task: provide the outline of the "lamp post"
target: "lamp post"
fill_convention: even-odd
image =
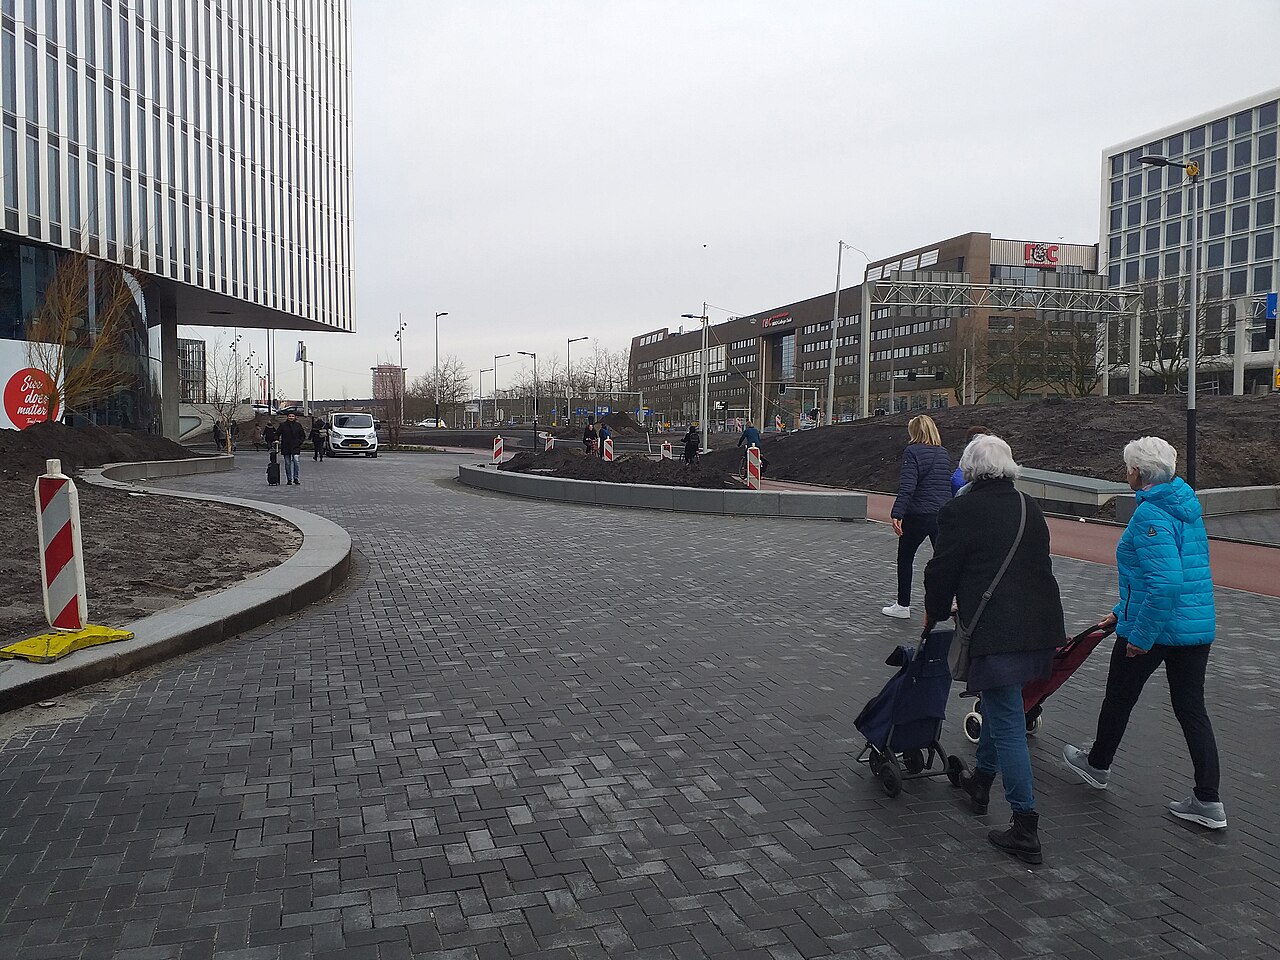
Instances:
[[[399,325],[395,335],[396,340],[399,346],[399,366],[398,370],[400,379],[397,391],[399,402],[399,421],[402,426],[404,422],[404,390],[405,382],[403,360],[403,334],[407,326],[400,313]]]
[[[490,368],[484,368],[479,370],[478,377],[477,425],[477,429],[483,426],[483,396],[482,381],[483,373],[488,372],[495,372]],[[495,375],[495,384],[496,382],[496,373]]]
[[[698,319],[702,320],[702,338],[700,368],[701,370],[699,404],[699,416],[702,436],[701,451],[709,450],[708,437],[707,403],[708,397],[708,305],[704,300],[702,315],[683,314],[681,318]]]
[[[533,408],[533,448],[537,451],[538,429],[538,389],[537,356],[536,352],[517,351],[521,355],[531,357],[533,361],[534,385]]]
[[[1203,205],[1202,186],[1199,177],[1201,171],[1199,163],[1194,160],[1184,163],[1157,156],[1140,156],[1138,162],[1149,165],[1167,167],[1179,167],[1184,169],[1191,184],[1190,189],[1192,212],[1191,241],[1191,269],[1189,287],[1188,367],[1186,421],[1186,481],[1194,489],[1196,485],[1196,380],[1198,357],[1198,275],[1200,268],[1199,245],[1199,216]]]
[[[496,428],[499,424],[498,393],[498,381],[497,376],[498,360],[510,357],[511,353],[510,354],[495,355],[493,372],[494,376],[493,392],[494,408],[494,424]]]
[[[571,395],[572,389],[571,382],[570,349],[572,343],[588,340],[587,335],[575,338],[567,338],[566,351],[566,422],[572,424],[572,408]]]
[[[434,375],[435,383],[435,426],[438,427],[440,422],[440,387],[439,364],[439,329],[438,322],[441,317],[448,316],[448,312],[435,312],[435,371]]]
[[[827,420],[828,425],[834,425],[834,401],[836,381],[836,346],[839,318],[841,263],[843,249],[847,248],[856,251],[870,262],[870,258],[864,251],[841,240],[838,243],[838,251],[836,281],[833,308],[833,315],[831,327],[831,342],[828,377]]]

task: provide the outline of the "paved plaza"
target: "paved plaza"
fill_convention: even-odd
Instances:
[[[1060,766],[1062,743],[1090,740],[1106,672],[1103,650],[1047,706],[1043,731],[1031,741],[1047,863],[1033,869],[990,848],[984,834],[1009,818],[1002,797],[975,818],[945,780],[915,781],[893,800],[855,759],[862,746],[851,721],[892,672],[883,658],[920,628],[879,615],[892,598],[894,537],[885,525],[664,514],[514,500],[458,486],[458,456],[400,455],[303,465],[302,486],[266,488],[259,455],[248,454],[234,473],[165,485],[289,503],[333,519],[351,532],[359,554],[349,582],[326,601],[239,638],[66,699],[55,711],[26,710],[0,718],[0,957],[147,960],[618,958],[994,958],[1275,957],[1280,954],[1279,600],[1223,589],[1207,694],[1223,757],[1228,830],[1213,834],[1168,817],[1164,803],[1190,793],[1190,762],[1159,676],[1136,711],[1107,793],[1091,792]],[[1113,601],[1114,569],[1063,558],[1055,561],[1071,626],[1092,623]],[[957,698],[943,742],[969,760]]]

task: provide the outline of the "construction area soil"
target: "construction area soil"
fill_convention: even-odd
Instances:
[[[114,627],[222,588],[282,562],[298,548],[302,538],[295,528],[271,516],[238,507],[107,489],[78,480],[90,622]],[[0,430],[0,617],[0,646],[47,630],[42,603],[34,486],[48,459],[61,459],[63,472],[115,462],[188,458],[194,455],[188,448],[153,435],[105,427],[68,428],[59,424],[40,424],[23,431]]]
[[[926,411],[937,422],[944,445],[958,461],[970,426],[981,425],[1007,441],[1021,466],[1123,482],[1122,449],[1128,441],[1146,435],[1162,436],[1179,450],[1179,474],[1185,463],[1186,413],[1185,398],[1173,395],[1014,402],[1005,404],[956,407],[885,416],[763,439],[762,452],[769,461],[768,478],[891,493],[896,491],[909,419]],[[1198,404],[1197,486],[1201,488],[1280,484],[1280,394],[1257,397],[1201,397]],[[702,462],[726,472],[739,470],[741,450],[719,450],[706,455]]]
[[[624,483],[695,487],[702,489],[742,489],[744,485],[739,478],[728,475],[722,468],[703,460],[691,466],[679,460],[654,460],[639,456],[628,456],[608,463],[597,456],[587,456],[578,449],[556,449],[550,452],[521,452],[501,465],[500,469],[561,478]]]

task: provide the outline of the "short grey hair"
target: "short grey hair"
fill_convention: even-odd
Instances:
[[[1009,445],[1000,437],[988,434],[979,434],[968,443],[962,454],[959,465],[966,484],[981,479],[997,479],[1016,480],[1020,474],[1020,468],[1014,459]]]
[[[1177,462],[1177,450],[1170,444],[1160,437],[1148,436],[1131,441],[1123,449],[1123,459],[1126,467],[1137,469],[1143,485],[1169,482],[1175,477]]]

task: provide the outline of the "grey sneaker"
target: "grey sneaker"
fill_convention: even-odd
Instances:
[[[1193,795],[1183,800],[1170,803],[1168,809],[1175,817],[1198,824],[1210,829],[1224,829],[1227,825],[1224,805],[1220,802],[1201,802]]]
[[[1088,753],[1069,744],[1064,747],[1063,758],[1069,768],[1078,774],[1089,785],[1100,790],[1107,790],[1109,781],[1109,769],[1100,769],[1090,766],[1088,760]]]

